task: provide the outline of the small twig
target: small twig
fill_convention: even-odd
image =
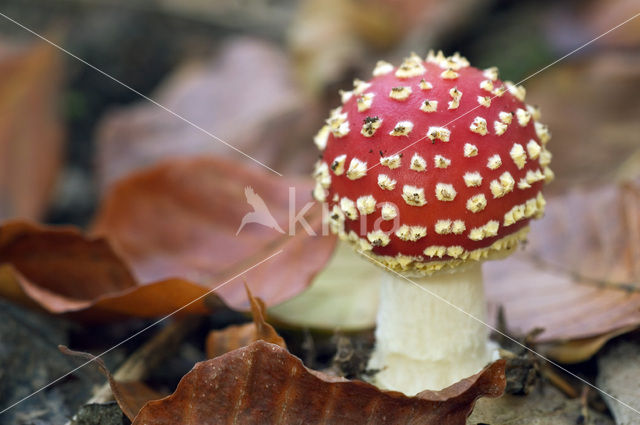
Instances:
[[[574,399],[578,397],[579,395],[576,389],[568,382],[554,370],[548,366],[543,366],[542,371],[542,375],[554,386],[562,392],[568,397]]]
[[[580,418],[582,419],[582,423],[587,424],[591,423],[589,412],[588,400],[589,390],[589,386],[583,386],[583,388],[580,397],[580,401],[581,409]]]

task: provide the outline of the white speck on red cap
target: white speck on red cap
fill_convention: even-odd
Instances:
[[[395,76],[400,79],[405,79],[423,75],[426,71],[421,58],[414,53],[413,52],[409,58],[405,58],[404,62],[400,65],[396,71]]]
[[[367,215],[372,213],[375,211],[376,203],[375,199],[372,195],[360,196],[356,201],[357,208],[361,215]]]
[[[451,164],[451,160],[441,155],[435,155],[434,158],[434,163],[436,168],[446,168]]]
[[[523,169],[526,164],[527,160],[527,155],[523,146],[520,144],[515,143],[510,151],[510,155],[519,170]]]
[[[445,183],[437,183],[435,190],[436,198],[441,201],[450,202],[454,200],[457,194],[457,193],[453,185]]]
[[[361,95],[356,98],[357,108],[359,112],[362,112],[367,110],[370,109],[373,103],[373,99],[375,95],[374,93],[366,93]]]
[[[469,128],[473,132],[482,135],[486,135],[487,133],[487,124],[485,119],[481,117],[475,117]]]
[[[515,185],[515,181],[510,173],[507,171],[502,174],[499,179],[491,181],[490,185],[490,189],[492,193],[494,198],[500,198],[504,196],[509,192],[513,191]]]
[[[388,62],[381,60],[377,62],[372,74],[375,77],[388,74],[388,73],[392,72],[394,68],[392,64]]]
[[[524,127],[528,124],[531,119],[531,113],[521,108],[517,108],[519,109],[516,109],[516,115],[519,125]]]
[[[400,101],[404,101],[405,100],[411,95],[412,91],[411,87],[407,86],[395,86],[397,87],[393,87],[389,93],[389,97],[396,100]]]
[[[502,122],[508,125],[509,124],[512,122],[513,116],[513,114],[514,113],[501,111],[498,115],[501,122]]]
[[[353,158],[350,163],[348,169],[346,173],[347,177],[351,180],[355,180],[361,178],[366,175],[367,171],[367,163],[358,159],[359,158]]]
[[[374,247],[379,246],[383,247],[389,244],[390,240],[389,236],[384,232],[380,230],[375,230],[367,234],[367,238],[371,243]]]
[[[540,146],[535,140],[531,139],[527,144],[527,151],[530,159],[533,160],[537,159],[539,156],[541,151],[541,147]]]
[[[379,174],[378,177],[378,184],[381,189],[386,190],[391,190],[395,189],[396,184],[396,180],[392,179],[388,176],[385,174]]]
[[[354,201],[348,198],[344,197],[340,199],[340,209],[348,219],[353,220],[358,219],[358,212]]]
[[[426,236],[427,232],[426,227],[422,226],[415,226],[401,225],[395,233],[398,238],[404,241],[416,241]]]
[[[477,172],[466,172],[463,176],[464,181],[466,186],[469,187],[477,187],[481,185],[483,179],[480,173],[476,171]]]
[[[435,112],[437,111],[438,101],[425,100],[421,105],[420,110],[424,112],[429,113]]]
[[[486,207],[487,203],[486,198],[484,194],[480,193],[473,196],[468,199],[466,204],[466,208],[473,213],[477,213],[481,211]]]
[[[389,203],[384,203],[381,208],[381,217],[385,220],[391,220],[397,217],[397,210],[395,206],[393,204]]]
[[[499,169],[502,164],[502,160],[499,154],[495,154],[488,158],[487,163],[487,168],[494,170]]]
[[[415,206],[423,206],[428,203],[425,197],[424,190],[425,189],[410,185],[403,185],[403,191],[402,196],[404,200],[408,205]]]
[[[429,82],[422,79],[419,84],[419,88],[422,90],[431,90],[433,87],[433,85]]]
[[[320,151],[324,151],[324,150],[326,146],[329,134],[329,127],[328,125],[324,125],[318,132],[315,136],[314,138],[314,142]]]
[[[399,154],[395,154],[390,156],[380,158],[380,164],[387,167],[391,169],[395,169],[401,166],[401,157]]]
[[[415,153],[411,158],[411,162],[410,169],[418,172],[426,170],[427,166],[426,160],[421,156],[419,154]]]
[[[508,127],[508,125],[502,122],[498,121],[494,121],[494,130],[495,134],[499,136],[505,133]]]
[[[479,87],[483,90],[491,93],[493,90],[493,85],[492,81],[487,79],[482,81],[481,82]]]
[[[389,135],[394,136],[408,136],[411,132],[413,128],[414,124],[410,121],[398,121],[395,126],[389,133]]]
[[[336,157],[335,157],[330,166],[335,175],[342,175],[344,172],[344,167],[346,158],[346,154],[343,154]]]
[[[484,77],[490,80],[491,81],[496,81],[498,78],[498,68],[496,67],[492,67],[485,69],[483,72]]]
[[[427,132],[427,136],[431,141],[440,140],[444,142],[449,142],[451,132],[447,128],[441,127],[431,126]]]
[[[473,157],[477,156],[478,152],[478,150],[477,146],[469,143],[464,144],[464,156],[467,157]]]
[[[491,106],[491,100],[492,100],[490,96],[477,96],[477,101],[480,105],[485,107],[488,108]]]

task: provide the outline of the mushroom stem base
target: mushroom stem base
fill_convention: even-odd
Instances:
[[[492,360],[494,353],[488,343],[488,329],[482,322],[486,323],[486,311],[481,266],[479,262],[456,270],[437,273],[429,276],[415,277],[408,276],[409,281],[393,273],[385,273],[382,284],[376,332],[376,345],[368,366],[379,371],[374,377],[374,383],[381,388],[400,391],[408,395],[413,395],[426,389],[439,390],[476,373]]]

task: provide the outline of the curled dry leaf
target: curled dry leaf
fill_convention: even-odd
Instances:
[[[103,238],[90,239],[83,236],[77,229],[69,227],[56,228],[20,222],[10,222],[0,226],[0,295],[23,304],[39,306],[52,313],[72,313],[75,318],[89,320],[101,320],[131,315],[142,317],[152,317],[169,313],[183,306],[207,292],[206,288],[182,279],[169,279],[141,286],[131,273],[128,267]],[[194,303],[182,312],[206,314],[210,310],[202,303]]]
[[[425,391],[414,397],[407,397],[397,392],[386,392],[364,382],[344,380],[307,369],[298,358],[294,357],[283,348],[263,341],[256,341],[250,345],[211,360],[199,363],[181,380],[174,394],[163,399],[147,403],[133,421],[133,425],[146,424],[206,423],[275,424],[325,423],[336,424],[395,424],[400,423],[415,424],[462,425],[479,397],[496,397],[502,394],[505,386],[504,361],[500,360],[477,374],[438,392]]]
[[[504,305],[508,327],[526,334],[537,326],[545,329],[538,337],[537,342],[555,342],[601,336],[624,328],[631,329],[640,325],[640,202],[640,180],[591,190],[576,190],[549,200],[545,218],[532,226],[530,242],[524,251],[507,260],[487,263],[485,267],[488,298],[496,305]],[[582,349],[583,357],[593,354],[592,350]],[[596,351],[602,344],[591,344]]]
[[[247,224],[236,237],[242,216],[251,210],[244,200],[244,187],[251,184],[269,207],[276,221],[284,226],[288,214],[289,186],[298,189],[295,211],[299,212],[310,197],[308,184],[267,176],[258,170],[245,169],[238,164],[210,158],[168,163],[132,176],[118,184],[106,202],[97,224],[97,233],[108,236],[117,246],[117,251],[103,238],[86,238],[76,229],[47,227],[18,222],[8,223],[0,227],[0,295],[25,303],[36,304],[53,313],[75,312],[76,319],[103,320],[129,315],[151,317],[168,314],[187,305],[180,313],[208,313],[203,300],[188,304],[224,282],[229,282],[214,293],[237,309],[248,309],[243,288],[235,277],[282,249],[280,254],[243,274],[242,278],[252,283],[254,293],[270,305],[281,302],[303,290],[328,259],[336,241],[329,237],[311,237],[298,227],[295,236],[290,236],[256,224]],[[310,210],[306,215],[309,225],[319,233],[321,220],[319,208]]]
[[[19,48],[0,43],[0,130],[0,219],[19,217],[34,219],[40,218],[47,206],[56,177],[60,168],[64,145],[63,129],[58,112],[60,99],[61,75],[62,66],[59,52],[52,46],[43,42],[24,48]]]
[[[253,296],[248,285],[245,284],[246,293],[250,301],[253,323],[241,325],[233,325],[223,329],[210,332],[206,340],[206,352],[208,358],[215,358],[228,352],[248,345],[258,340],[263,340],[281,347],[286,348],[286,344],[284,340],[269,323],[267,323],[265,318],[266,308],[262,300]]]

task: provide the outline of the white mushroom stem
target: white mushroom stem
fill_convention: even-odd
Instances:
[[[368,366],[381,371],[374,376],[375,384],[381,388],[400,391],[408,395],[413,395],[426,389],[439,390],[478,372],[492,360],[494,351],[488,344],[488,328],[480,322],[486,322],[486,308],[480,262],[466,265],[452,271],[441,271],[429,276],[407,276],[412,283],[394,273],[386,272],[383,278],[376,330],[376,345]]]

